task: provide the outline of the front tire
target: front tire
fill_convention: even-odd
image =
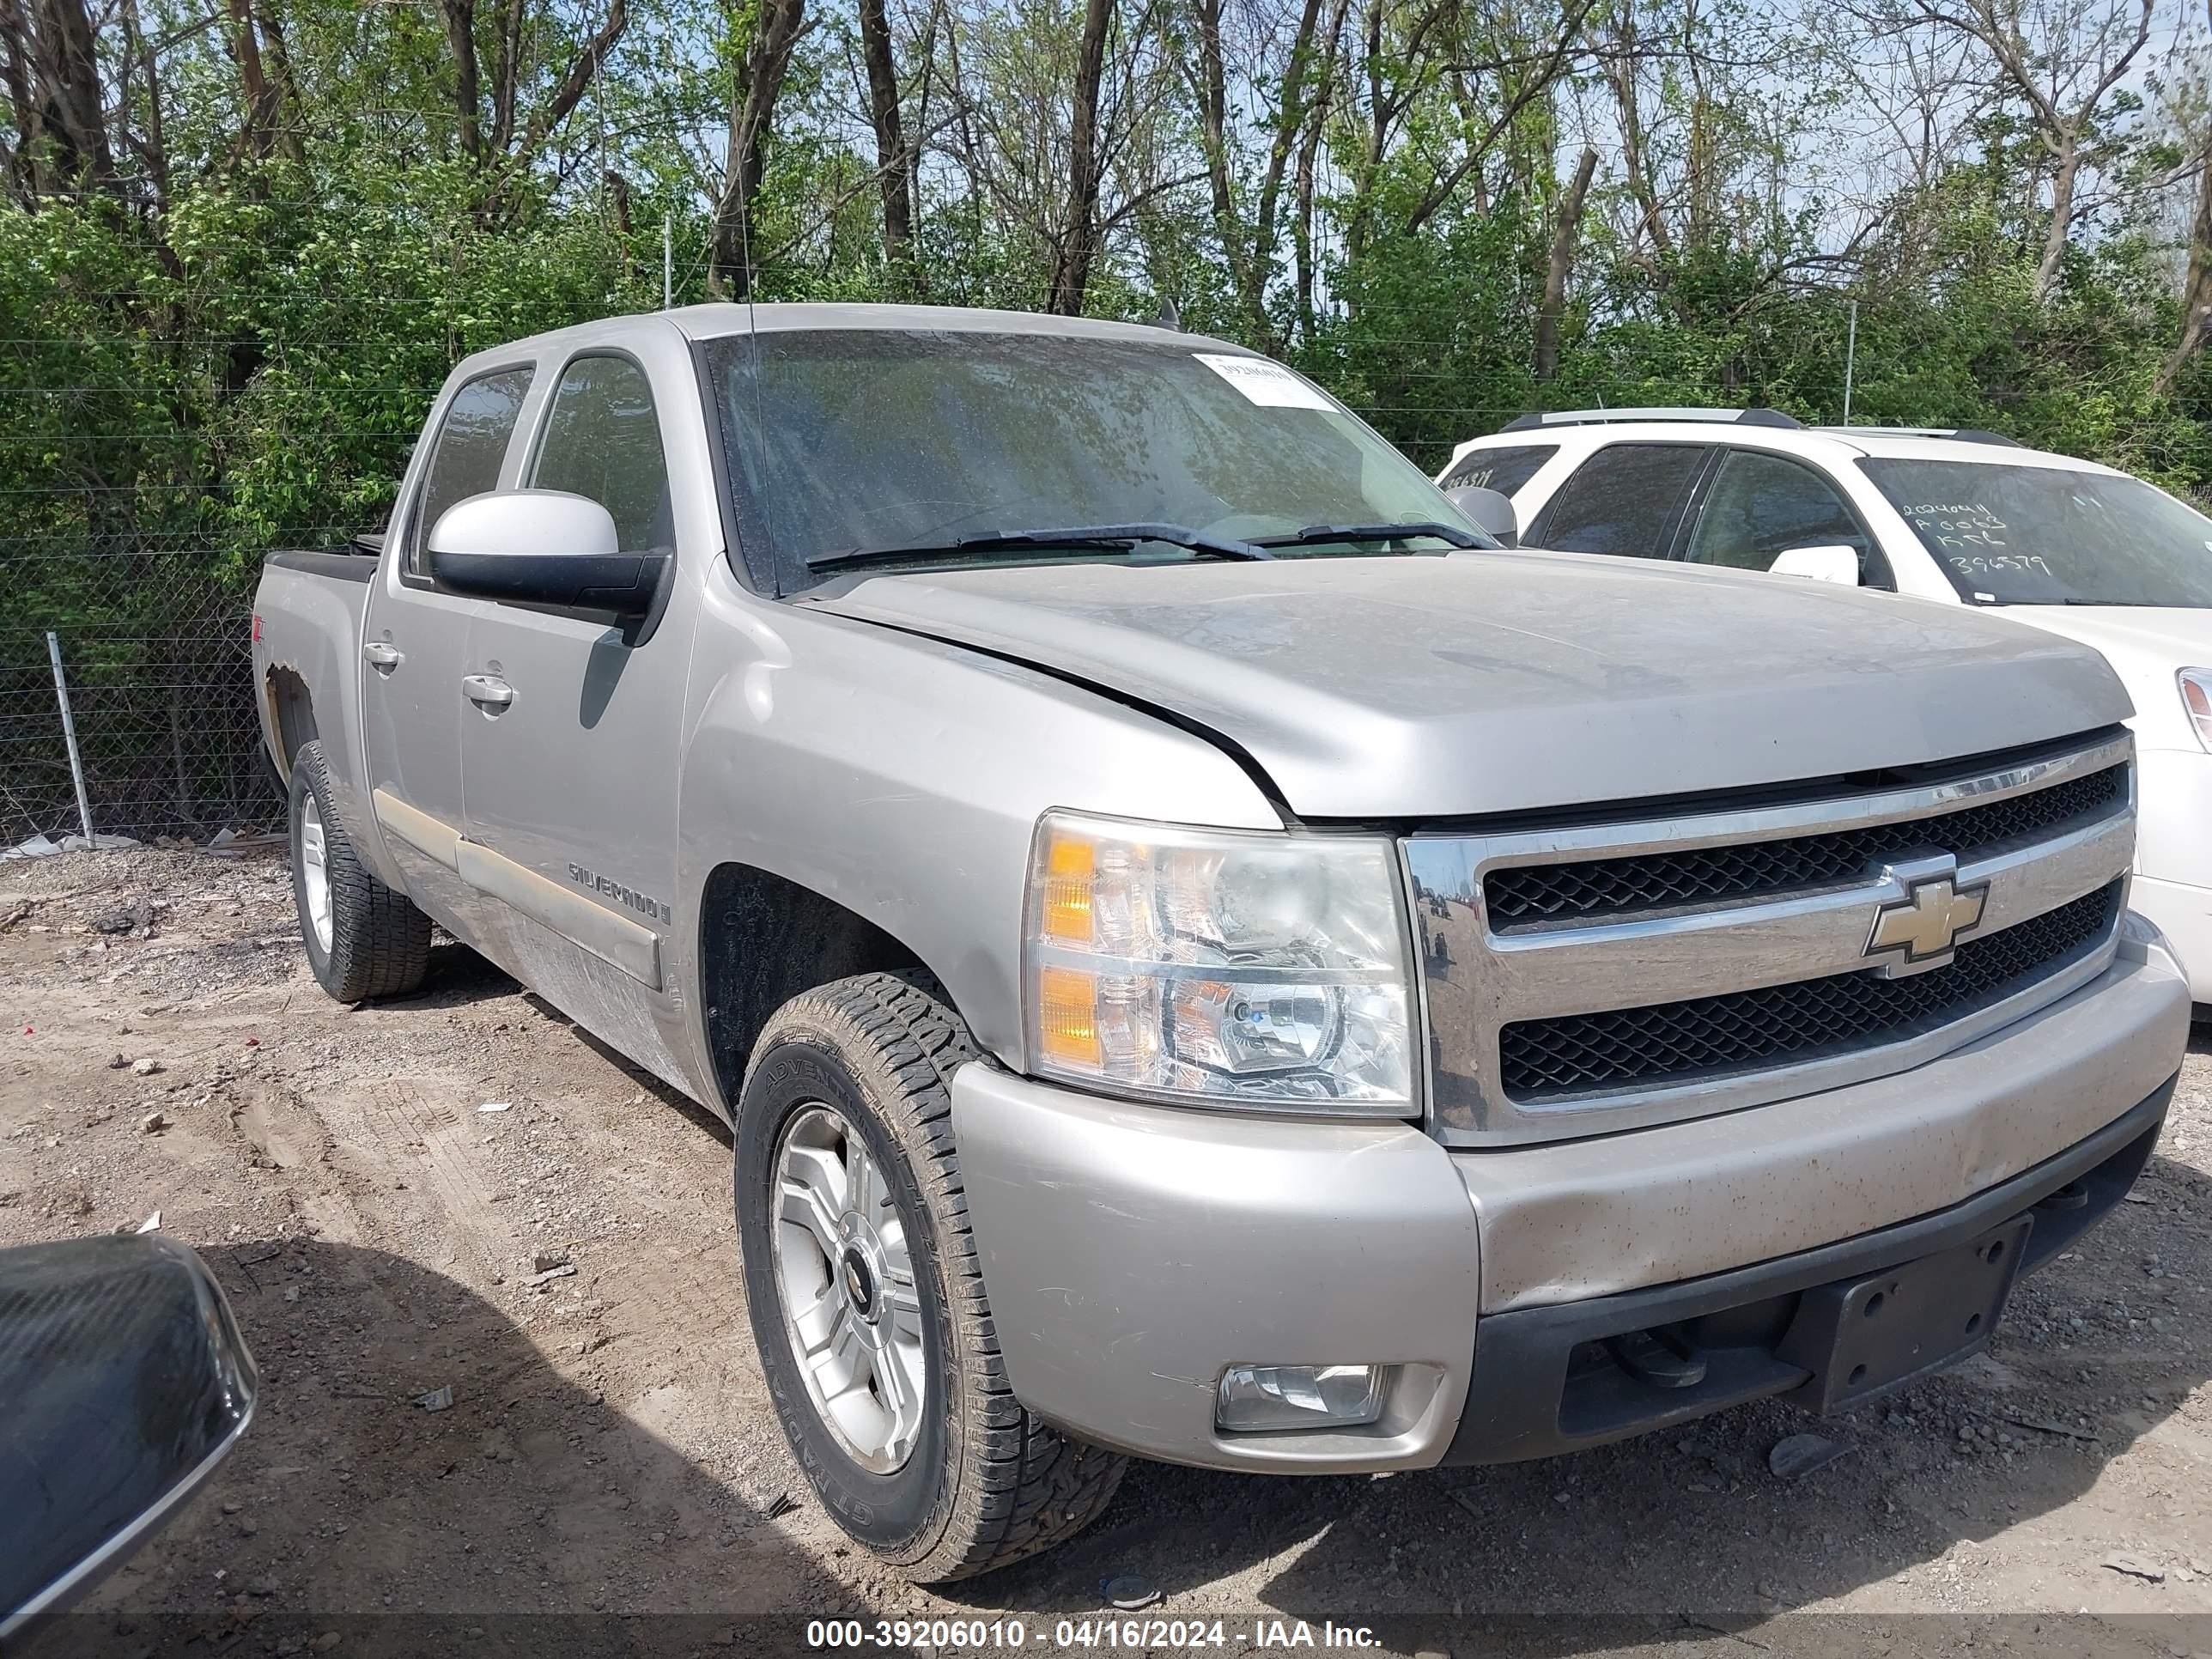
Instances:
[[[302,744],[294,757],[290,786],[290,847],[295,905],[310,968],[321,988],[340,1002],[356,1002],[369,997],[404,994],[418,988],[427,972],[432,923],[404,895],[386,885],[360,860],[334,803],[326,761],[317,740]]]
[[[770,1392],[793,1453],[827,1509],[850,1536],[907,1577],[924,1584],[972,1577],[1053,1547],[1082,1529],[1107,1506],[1127,1459],[1062,1435],[1021,1407],[1006,1380],[972,1237],[951,1122],[951,1077],[975,1052],[963,1024],[933,982],[918,975],[872,974],[836,981],[796,997],[770,1018],[753,1053],[735,1121],[736,1206],[750,1321]]]

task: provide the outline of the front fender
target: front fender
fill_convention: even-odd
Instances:
[[[793,881],[864,917],[908,948],[942,981],[981,1047],[1016,1070],[1025,1069],[1020,969],[1023,896],[1032,836],[1038,816],[1053,807],[1196,824],[1279,830],[1282,821],[1252,779],[1219,748],[1142,712],[1034,670],[957,647],[797,605],[757,601],[723,571],[710,580],[697,643],[680,785],[677,944],[685,984],[697,985],[700,902],[708,874],[733,860]],[[702,1008],[690,1007],[689,1019],[699,1076],[714,1077]]]

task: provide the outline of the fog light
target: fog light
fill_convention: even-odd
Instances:
[[[1373,1365],[1238,1365],[1230,1366],[1222,1376],[1218,1390],[1216,1427],[1226,1432],[1354,1426],[1375,1422],[1381,1414],[1387,1367]]]

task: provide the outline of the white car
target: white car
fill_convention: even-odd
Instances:
[[[2131,903],[2165,930],[2187,964],[2199,1018],[2212,1018],[2212,519],[2145,482],[2106,466],[2021,447],[1995,434],[1962,429],[1804,427],[1779,411],[1652,408],[1531,415],[1459,447],[1437,481],[1448,490],[1493,489],[1510,500],[1522,544],[1549,550],[1669,560],[1840,580],[1942,604],[1990,609],[2100,649],[2134,699],[2140,763],[2140,840]]]

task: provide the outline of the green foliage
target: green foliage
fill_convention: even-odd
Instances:
[[[857,0],[809,0],[758,152],[765,167],[741,244],[757,298],[1042,308],[1063,252],[1087,253],[1089,313],[1149,321],[1172,299],[1186,325],[1287,356],[1431,470],[1459,443],[1531,409],[1640,404],[1767,404],[1821,422],[1869,422],[1985,427],[2193,489],[2212,481],[2212,362],[2175,363],[2195,175],[2212,149],[2212,51],[2191,36],[2070,120],[2081,170],[2057,283],[2038,292],[2057,177],[2049,123],[1990,52],[1954,40],[1902,0],[1780,10],[1747,0],[1321,0],[1300,35],[1301,0],[1110,0],[1093,154],[1102,157],[1095,204],[1073,189],[1075,88],[1087,7],[1073,0],[885,0],[913,187],[911,243],[888,252]],[[43,630],[60,629],[93,719],[94,793],[131,823],[185,823],[255,799],[242,612],[267,548],[331,544],[381,521],[431,398],[463,356],[540,331],[661,303],[664,222],[676,304],[731,290],[724,149],[779,13],[767,0],[246,0],[211,9],[184,0],[44,0],[0,25],[11,60],[51,77],[72,61],[29,36],[75,5],[101,19],[86,97],[106,121],[105,164],[47,119],[63,106],[42,86],[0,131],[0,699],[49,708]],[[58,823],[70,790],[57,732],[40,727],[0,756],[0,840]],[[2081,82],[2100,45],[2098,4],[2033,16],[2028,72]],[[1874,62],[1909,36],[1957,78],[1930,112]],[[1567,255],[1554,373],[1537,376],[1538,313],[1556,243]],[[1583,145],[1602,157],[1579,221],[1558,235]],[[1880,150],[1957,112],[1965,124],[1893,167]],[[185,730],[211,690],[230,727],[194,750]],[[125,34],[126,20],[158,64],[159,120]],[[1207,52],[1218,50],[1220,144],[1212,142]]]
[[[2105,185],[2048,300],[2033,292],[2043,234],[2040,141],[2016,100],[1998,100],[1932,185],[1887,205],[1881,233],[1835,258],[1840,210],[1787,179],[1850,102],[1832,75],[1784,97],[1725,66],[1765,50],[1775,64],[1810,62],[1762,9],[1638,0],[1635,27],[1662,46],[1647,76],[1646,138],[1670,200],[1671,236],[1647,239],[1630,185],[1608,161],[1577,235],[1556,377],[1534,377],[1534,317],[1572,148],[1570,97],[1614,95],[1594,70],[1510,106],[1562,23],[1553,10],[1516,3],[1427,12],[1384,5],[1370,60],[1343,41],[1306,58],[1322,162],[1312,293],[1293,292],[1290,181],[1279,183],[1259,325],[1244,307],[1206,188],[1194,111],[1148,70],[1109,68],[1109,137],[1130,206],[1105,233],[1085,302],[1092,313],[1149,319],[1172,296],[1187,325],[1281,349],[1425,465],[1528,408],[1623,403],[1765,403],[1825,422],[1842,416],[1850,300],[1859,301],[1850,409],[1859,421],[1985,426],[2190,486],[2212,480],[2212,374],[2197,364],[2162,392],[2160,374],[2179,331],[2173,254],[2152,198],[2191,144],[2126,92],[2095,112],[2085,148]],[[677,302],[707,299],[714,148],[761,0],[632,0],[633,23],[588,96],[521,166],[470,159],[459,142],[451,45],[435,9],[282,0],[263,34],[286,52],[291,86],[269,155],[246,153],[234,53],[149,0],[149,25],[182,42],[165,62],[168,190],[157,202],[140,179],[0,205],[1,487],[13,508],[0,537],[15,571],[0,621],[75,623],[94,610],[70,549],[173,550],[219,583],[243,584],[268,545],[333,541],[384,510],[430,397],[460,356],[538,330],[659,303],[662,216],[672,220]],[[1037,307],[1046,301],[1066,112],[1054,105],[1079,10],[1015,3],[958,12],[963,60],[902,39],[910,79],[926,61],[938,84],[907,118],[927,137],[909,256],[886,259],[852,21],[824,11],[791,63],[751,226],[760,297]],[[1237,237],[1251,234],[1260,158],[1308,118],[1275,106],[1291,56],[1254,46],[1227,192]],[[605,7],[522,0],[517,133],[550,95]],[[1148,48],[1134,9],[1116,13],[1114,53],[1164,50],[1183,76],[1199,39],[1187,6],[1169,5]],[[507,8],[477,5],[475,52],[489,76]],[[1378,149],[1369,104],[1378,94],[1397,112]]]

